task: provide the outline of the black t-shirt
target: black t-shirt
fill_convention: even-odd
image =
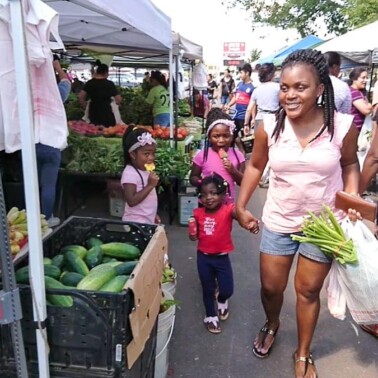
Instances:
[[[209,97],[214,95],[214,90],[216,89],[217,85],[215,81],[213,80],[209,81],[208,82],[208,91]]]
[[[115,119],[111,107],[111,97],[117,96],[117,90],[114,83],[112,81],[105,79],[94,79],[96,78],[90,80],[84,85],[83,89],[87,94],[90,100],[91,100],[89,108],[89,118],[91,122],[96,125],[110,126],[114,126],[116,124]]]
[[[222,96],[229,96],[232,92],[234,88],[234,80],[230,77],[229,81],[226,81],[225,78],[223,78],[221,79],[222,91]]]

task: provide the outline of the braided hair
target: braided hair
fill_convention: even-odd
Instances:
[[[204,177],[199,185],[198,190],[199,196],[201,196],[201,192],[203,187],[208,185],[210,184],[214,184],[217,190],[217,194],[220,195],[226,195],[226,194],[230,195],[230,188],[228,182],[220,175],[214,172],[213,173],[209,175]]]
[[[221,120],[227,120],[232,121],[232,118],[227,114],[223,112],[220,108],[214,107],[209,111],[206,122],[206,129],[214,122],[219,120],[221,125]],[[207,161],[208,155],[208,151],[210,147],[210,143],[209,138],[206,133],[204,146],[204,150],[203,161]],[[237,154],[236,155],[235,144],[235,137],[233,137],[232,142],[230,147],[231,147],[238,162],[240,165],[240,161]],[[210,133],[208,134],[211,134],[211,130]]]
[[[307,49],[299,50],[292,53],[286,58],[282,64],[282,73],[285,68],[292,67],[299,64],[311,67],[316,74],[319,82],[324,85],[324,90],[323,94],[317,103],[324,108],[324,125],[319,132],[310,142],[316,139],[327,129],[330,134],[332,139],[334,132],[334,113],[336,109],[334,98],[334,93],[332,83],[329,74],[327,62],[323,55],[320,51]],[[277,141],[279,134],[283,132],[284,128],[286,113],[282,106],[279,107],[276,118],[276,126],[271,136]]]
[[[125,166],[129,165],[133,167],[141,178],[143,189],[145,186],[144,181],[142,176],[138,169],[135,166],[131,157],[129,150],[134,144],[138,142],[138,137],[147,132],[149,133],[148,129],[142,128],[136,128],[134,124],[130,124],[126,130],[123,136],[122,141],[123,152],[124,162]]]

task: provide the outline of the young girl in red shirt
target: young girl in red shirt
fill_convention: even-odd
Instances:
[[[219,324],[219,320],[226,320],[229,315],[228,300],[233,293],[233,274],[229,255],[234,249],[231,236],[232,226],[232,222],[235,217],[234,203],[224,203],[225,197],[229,190],[228,182],[219,175],[215,173],[206,177],[200,182],[199,187],[200,196],[204,207],[198,208],[193,211],[196,224],[197,234],[189,236],[192,241],[198,240],[197,253],[197,266],[203,293],[203,298],[206,314],[204,321],[206,327],[209,332],[216,334],[222,332]],[[214,295],[218,285],[219,292],[217,302],[217,307],[215,306]]]

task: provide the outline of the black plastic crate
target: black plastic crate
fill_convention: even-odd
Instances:
[[[119,294],[68,290],[47,290],[48,293],[59,293],[72,295],[74,302],[71,308],[48,306],[46,323],[50,353],[50,374],[54,377],[153,377],[156,342],[156,325],[146,344],[145,350],[129,371],[127,367],[127,361],[125,349],[132,338],[128,316],[134,306],[132,292],[125,291]],[[52,257],[59,253],[60,249],[67,244],[82,244],[90,236],[96,236],[105,242],[118,241],[124,242],[133,241],[143,251],[154,234],[156,226],[93,218],[71,217],[52,233],[43,243],[44,257]],[[28,365],[30,374],[38,377],[37,352],[30,286],[20,284],[20,293],[23,312],[22,327]],[[7,326],[2,326],[1,345],[0,371],[2,376],[8,372],[11,376],[15,374],[15,369],[10,331]],[[20,261],[19,266],[24,265],[27,261]]]

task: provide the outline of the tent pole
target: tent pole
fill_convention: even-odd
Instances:
[[[177,54],[175,57],[175,68],[176,66],[175,73],[175,100],[174,98],[175,104],[175,114],[174,112],[175,128],[176,134],[177,136],[178,118],[179,107],[178,100],[179,102],[178,95],[178,88],[179,74],[178,69],[179,71],[179,57]],[[177,138],[175,141],[175,147],[177,150]]]
[[[32,291],[34,320],[39,326],[36,330],[38,357],[39,377],[49,378],[49,368],[47,334],[45,326],[46,314],[46,306],[42,241],[40,217],[40,208],[35,149],[34,124],[32,106],[32,99],[29,74],[28,69],[27,48],[25,36],[24,14],[21,0],[12,0],[10,3],[12,35],[14,48],[13,51],[16,75],[16,83],[18,99],[18,109],[21,131],[22,158],[25,196],[26,202],[29,250],[30,273],[30,284]]]
[[[169,96],[170,100],[169,104],[170,108],[170,147],[173,147],[174,135],[173,105],[174,96],[173,93],[173,55],[172,50],[173,49],[169,50]]]

